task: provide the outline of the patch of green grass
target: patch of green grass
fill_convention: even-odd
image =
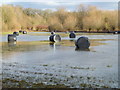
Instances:
[[[112,67],[112,65],[107,65],[107,67]]]
[[[13,34],[13,32],[4,32],[0,33],[0,34],[4,35],[9,34]]]
[[[90,84],[83,83],[79,85],[84,88],[88,88],[92,87],[91,84]]]
[[[45,64],[45,65],[42,66],[49,66]]]
[[[67,88],[69,87],[62,84],[51,85],[47,85],[43,83],[39,83],[27,82],[24,80],[20,80],[20,81],[12,79],[4,79],[2,80],[3,86],[3,88]]]
[[[70,67],[73,69],[91,69],[89,67],[85,68],[81,67]]]

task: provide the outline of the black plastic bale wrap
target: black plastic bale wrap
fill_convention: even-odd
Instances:
[[[20,29],[19,33],[23,33],[22,29],[21,31]]]
[[[75,33],[70,33],[69,36],[69,38],[76,38],[76,37]]]
[[[112,33],[114,34],[120,34],[120,31],[116,31],[114,32]]]
[[[19,32],[13,32],[14,35],[19,36]]]
[[[51,42],[60,42],[61,40],[61,39],[60,35],[54,34],[50,36],[49,39]]]
[[[85,50],[89,49],[90,43],[89,39],[86,37],[80,37],[80,39],[79,37],[75,43],[77,51],[78,50]]]
[[[23,31],[23,34],[27,34],[27,31]]]
[[[52,31],[51,34],[55,34],[56,33]]]
[[[16,35],[12,34],[8,34],[8,42],[12,42],[17,41],[17,39]]]

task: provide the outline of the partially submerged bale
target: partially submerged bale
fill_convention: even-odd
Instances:
[[[19,33],[23,33],[22,29],[21,31],[20,29]]]
[[[76,42],[75,41],[76,49],[77,50],[88,50],[90,45],[90,42],[87,37],[82,37],[78,38]]]
[[[51,34],[55,34],[56,33],[52,31]]]
[[[23,34],[27,34],[27,31],[23,31]]]
[[[56,34],[52,34],[49,38],[50,41],[53,42],[60,42],[61,40],[61,39],[60,35]]]
[[[14,35],[19,36],[19,32],[13,32]]]
[[[120,34],[120,31],[116,31],[114,32],[112,33],[114,34]]]
[[[69,34],[69,38],[76,38],[75,32],[74,34],[73,32]]]
[[[12,34],[8,34],[8,42],[12,42],[17,41],[17,39],[16,35]]]

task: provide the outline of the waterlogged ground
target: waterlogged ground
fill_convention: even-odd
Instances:
[[[77,34],[77,38],[76,39],[81,36],[87,36],[90,40],[91,44],[90,49],[90,51],[76,51],[75,49],[74,40],[70,40],[68,37],[68,34],[62,33],[59,34],[62,36],[62,41],[59,43],[52,43],[48,41],[49,33],[29,33],[26,35],[22,35],[18,36],[17,41],[18,42],[11,43],[7,43],[7,36],[5,35],[2,36],[3,43],[2,44],[2,58],[3,86],[4,88],[9,87],[14,88],[12,87],[19,88],[23,87],[26,88],[34,88],[43,87],[52,88],[50,87],[59,88],[66,88],[71,87],[77,88],[90,87],[97,88],[101,87],[108,88],[117,88],[118,86],[118,37],[117,35],[109,34]]]

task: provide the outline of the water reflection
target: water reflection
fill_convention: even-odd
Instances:
[[[56,42],[51,42],[49,43],[50,47],[54,48],[60,46],[61,46],[59,42],[54,43]]]
[[[58,42],[50,42],[49,44],[51,48],[52,48],[54,53],[56,52],[56,48],[60,46],[60,43]]]
[[[94,85],[100,83],[100,85],[107,85],[112,87],[116,87],[117,83],[117,78],[118,72],[117,74],[118,64],[117,53],[118,48],[116,47],[117,43],[117,40],[111,40],[106,36],[104,36],[104,40],[102,36],[98,37],[102,39],[94,39],[95,35],[93,38],[91,35],[91,45],[90,50],[81,50],[75,49],[75,45],[74,41],[75,39],[72,41],[69,39],[62,40],[60,43],[55,43],[47,41],[22,42],[18,41],[17,46],[15,42],[8,43],[6,42],[3,43],[2,54],[4,66],[3,71],[3,78],[7,78],[10,79],[14,78],[16,80],[20,80],[20,81],[24,80],[28,82],[36,82],[34,83],[41,82],[47,82],[47,85],[51,84],[51,83],[56,85],[58,83],[68,85],[79,88],[79,85],[83,85],[85,84],[80,84],[84,82],[88,84]],[[8,44],[11,46],[15,46],[16,45],[16,47],[9,47]],[[14,85],[8,82],[9,85],[13,86]],[[97,52],[93,52],[92,50],[93,49]],[[115,39],[113,38],[115,37],[111,36],[109,37]],[[117,51],[113,53],[112,51]],[[109,83],[109,82],[113,82],[114,83]],[[112,67],[109,66],[112,65]],[[108,44],[103,44],[106,43]],[[86,52],[89,51],[91,52]]]
[[[70,38],[71,43],[72,42],[76,40],[75,38]]]
[[[15,47],[17,43],[18,42],[14,41],[12,42],[8,42],[8,46],[11,47]]]
[[[88,49],[80,49],[76,47],[75,50],[76,51],[90,51],[89,47]]]

